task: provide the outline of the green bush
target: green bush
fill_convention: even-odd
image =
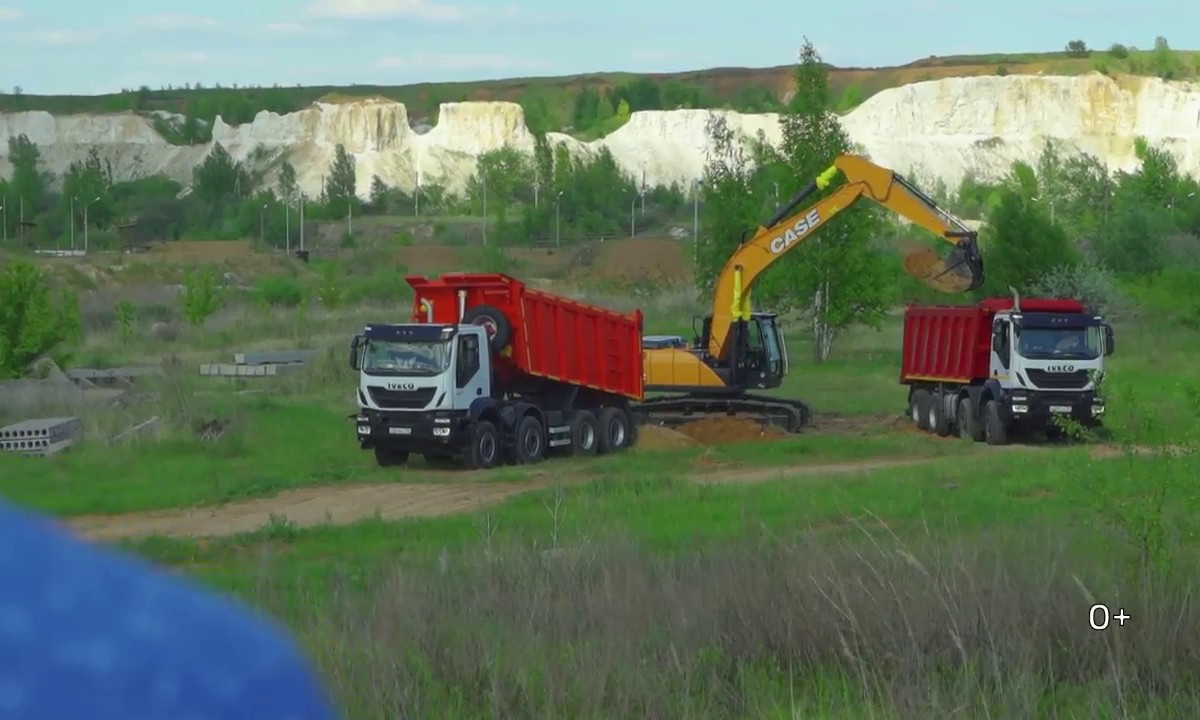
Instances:
[[[0,378],[16,378],[24,376],[32,362],[42,355],[51,354],[60,362],[64,359],[65,349],[80,339],[82,328],[78,297],[71,289],[62,289],[58,297],[54,298],[46,274],[32,264],[22,261],[11,262],[0,271]]]
[[[304,300],[305,295],[304,288],[297,279],[287,276],[270,276],[259,279],[255,286],[255,296],[257,300],[270,306],[291,308],[296,307]]]

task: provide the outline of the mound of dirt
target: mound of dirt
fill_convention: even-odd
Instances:
[[[591,263],[587,275],[594,280],[635,282],[640,281],[663,280],[684,281],[690,278],[691,268],[683,243],[669,238],[624,238],[604,241],[591,247]],[[585,267],[589,263],[579,263]]]
[[[726,444],[732,443],[779,440],[788,437],[788,433],[776,427],[764,425],[752,420],[726,417],[720,418],[708,418],[680,425],[677,431],[703,445]]]
[[[643,451],[654,451],[669,450],[695,446],[699,444],[697,440],[676,430],[658,425],[645,425],[638,428],[637,442],[633,449]]]
[[[462,271],[463,258],[459,248],[451,246],[422,245],[399,248],[396,259],[410,272],[430,274],[436,273]]]

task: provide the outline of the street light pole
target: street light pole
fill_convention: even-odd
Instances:
[[[0,214],[2,214],[3,234],[3,240],[6,245],[7,241],[7,220],[6,199],[5,201],[5,205],[0,205]]]
[[[265,244],[265,211],[269,205],[264,204],[260,210],[260,246]]]
[[[285,200],[284,204],[285,210],[285,251],[289,258],[291,254],[290,247],[290,203]]]
[[[631,198],[631,238],[635,237],[636,227],[636,217],[637,199],[638,197],[635,191]]]
[[[74,251],[76,246],[75,243],[75,204],[78,199],[72,196],[70,204],[70,246],[72,251]]]
[[[560,211],[561,199],[564,192],[560,191],[556,194],[555,203],[555,209],[556,247],[561,247],[561,234]]]
[[[84,205],[84,254],[87,255],[89,250],[88,235],[88,210],[90,205],[100,200],[99,195]]]
[[[483,244],[487,246],[487,231],[488,227],[487,216],[487,186],[485,182],[482,186],[482,198],[483,220]]]
[[[693,226],[694,264],[698,262],[698,249],[699,245],[698,226],[698,211],[699,189],[699,182],[693,179]]]

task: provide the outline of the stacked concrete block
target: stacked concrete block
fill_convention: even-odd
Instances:
[[[37,456],[52,455],[67,449],[73,445],[80,434],[81,426],[79,417],[58,417],[27,420],[0,428],[0,450],[26,455]]]

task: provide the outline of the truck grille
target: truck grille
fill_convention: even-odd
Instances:
[[[435,393],[436,388],[424,388],[408,391],[389,390],[382,387],[370,386],[368,391],[372,400],[380,409],[422,409],[428,406]]]
[[[1037,369],[1027,369],[1027,375],[1030,382],[1038,388],[1049,389],[1082,389],[1088,384],[1089,379],[1087,370],[1080,370],[1069,373],[1053,373]]]

